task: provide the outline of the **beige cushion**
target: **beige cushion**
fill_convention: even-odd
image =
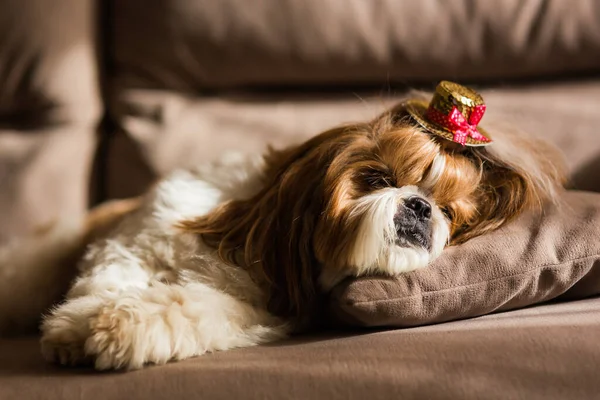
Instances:
[[[369,92],[332,94],[320,93],[222,95],[217,97],[187,96],[170,91],[127,90],[120,94],[122,109],[119,120],[125,131],[113,137],[111,144],[107,180],[108,197],[125,197],[139,195],[157,176],[177,168],[192,165],[219,157],[226,151],[259,152],[268,144],[280,147],[299,142],[339,124],[367,120],[402,98],[402,91],[395,95]],[[570,171],[578,174],[578,184],[595,179],[600,191],[600,181],[597,177],[597,169],[587,168],[588,161],[600,156],[600,137],[597,133],[600,122],[600,79],[578,82],[542,84],[523,87],[486,88],[481,91],[489,107],[482,123],[501,120],[559,146],[566,156]],[[593,183],[588,183],[585,188],[593,188]]]
[[[588,0],[555,0],[525,3],[521,0],[483,1],[458,0],[447,2],[434,1],[386,0],[373,1],[355,0],[324,1],[320,0],[254,0],[250,6],[247,0],[156,0],[149,6],[145,0],[114,1],[113,10],[114,26],[112,51],[116,64],[118,88],[157,88],[201,92],[205,89],[263,85],[298,84],[322,85],[368,83],[383,85],[388,83],[445,78],[462,79],[502,79],[597,70],[600,66],[600,3]]]
[[[96,2],[91,0],[0,0],[0,222],[0,244],[51,222],[66,218],[76,218],[84,213],[88,203],[89,180],[96,135],[96,127],[101,110],[97,76],[96,44]]]
[[[564,195],[564,203],[558,207],[548,207],[542,216],[524,215],[514,222],[490,234],[473,239],[462,245],[448,248],[439,258],[426,268],[402,275],[397,278],[366,278],[349,280],[334,288],[331,299],[331,307],[334,315],[346,323],[367,326],[389,326],[408,327],[478,316],[497,311],[515,309],[551,300],[563,295],[571,299],[600,293],[600,199],[600,195],[586,192],[569,192]]]
[[[100,101],[98,89],[95,40],[96,32],[96,2],[92,0],[26,0],[1,0],[0,5],[0,122],[2,126],[21,127],[39,127],[43,124],[79,121],[88,122],[97,118],[100,112]]]
[[[88,205],[89,185],[95,140],[95,130],[91,128],[68,126],[25,131],[0,129],[0,222],[0,246],[11,240],[61,220],[76,220],[84,215]]]
[[[297,336],[277,343],[218,352],[187,360],[127,373],[95,373],[89,369],[59,367],[44,363],[37,338],[0,339],[0,399],[55,400],[160,400],[164,399],[265,400],[411,400],[434,399],[487,400],[564,400],[597,399],[600,392],[600,347],[598,341],[600,330],[600,298],[544,306],[432,326],[357,334],[348,331]]]

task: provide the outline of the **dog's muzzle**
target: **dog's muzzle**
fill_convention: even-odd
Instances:
[[[430,250],[431,246],[432,226],[432,206],[427,200],[419,196],[413,196],[406,199],[399,207],[394,218],[394,222],[397,235],[396,244],[402,247],[411,247],[418,246]]]

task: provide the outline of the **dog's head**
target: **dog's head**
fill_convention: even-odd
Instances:
[[[272,151],[266,156],[267,166],[265,187],[251,199],[225,203],[209,215],[183,224],[187,229],[200,234],[205,241],[217,248],[224,259],[244,266],[258,273],[270,291],[272,304],[279,314],[299,316],[307,309],[318,290],[328,290],[345,277],[372,274],[391,275],[423,267],[440,254],[445,246],[459,243],[499,227],[526,209],[539,207],[545,201],[554,199],[562,179],[561,170],[547,154],[555,154],[547,145],[505,132],[494,132],[494,145],[482,148],[463,147],[433,136],[409,119],[404,105],[399,105],[368,123],[343,126],[325,132],[298,146],[282,151]]]

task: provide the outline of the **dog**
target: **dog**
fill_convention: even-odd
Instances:
[[[487,131],[477,125],[486,108],[478,93],[452,82],[441,82],[430,102],[415,98],[400,103],[370,121],[340,126],[322,133],[297,146],[250,156],[229,155],[214,163],[174,172],[160,181],[143,196],[129,203],[103,234],[84,241],[87,247],[79,263],[79,272],[63,301],[43,318],[41,346],[46,360],[66,365],[92,362],[96,369],[138,369],[147,364],[161,364],[212,352],[276,341],[310,323],[318,309],[320,296],[346,278],[373,275],[393,276],[427,266],[446,246],[458,244],[500,227],[526,210],[540,210],[545,202],[557,200],[565,178],[554,149],[539,140],[505,131]]]

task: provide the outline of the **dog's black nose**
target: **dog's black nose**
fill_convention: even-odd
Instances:
[[[431,205],[427,201],[422,198],[417,196],[413,196],[405,200],[405,207],[409,209],[414,211],[415,215],[422,220],[429,220],[431,217]]]

